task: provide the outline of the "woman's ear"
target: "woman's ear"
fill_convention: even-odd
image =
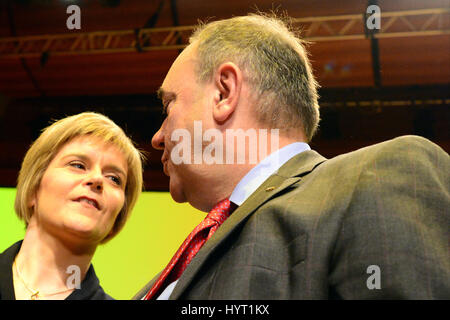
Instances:
[[[235,110],[238,104],[241,92],[242,82],[242,73],[239,67],[235,64],[231,62],[227,62],[220,65],[216,70],[214,78],[216,88],[218,91],[218,97],[215,102],[213,110],[213,117],[216,122],[223,123],[229,119]]]
[[[34,191],[30,196],[28,200],[28,207],[30,208],[34,208],[36,204],[37,191]]]

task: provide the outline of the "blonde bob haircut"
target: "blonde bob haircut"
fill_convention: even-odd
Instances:
[[[43,130],[40,136],[31,146],[24,157],[18,178],[17,191],[15,201],[15,210],[17,215],[27,226],[34,210],[29,204],[32,196],[38,191],[43,175],[52,160],[63,146],[75,138],[81,136],[90,136],[95,137],[106,144],[111,144],[117,147],[125,156],[128,166],[128,171],[125,189],[125,198],[124,205],[117,217],[110,234],[102,240],[103,244],[115,236],[122,229],[142,190],[143,180],[143,167],[144,155],[138,150],[120,127],[107,117],[101,114],[92,112],[85,112],[58,120]]]

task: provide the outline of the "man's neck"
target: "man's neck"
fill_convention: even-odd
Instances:
[[[246,145],[246,153],[245,162],[242,164],[235,163],[222,165],[222,170],[217,174],[213,176],[214,182],[206,183],[204,185],[209,187],[201,192],[197,192],[199,203],[191,203],[195,208],[208,213],[217,203],[226,198],[229,198],[238,184],[247,174],[251,170],[267,157],[285,147],[293,143],[302,141],[297,140],[297,137],[289,137],[284,135],[282,136],[276,137],[277,141],[266,149],[266,154],[259,149],[260,145],[256,149],[257,155],[258,153],[257,161],[250,163],[249,159],[252,159],[249,152],[255,152],[255,149],[252,150],[249,145]],[[268,132],[266,139],[270,141],[275,138]]]

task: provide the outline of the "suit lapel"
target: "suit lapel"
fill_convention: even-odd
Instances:
[[[180,278],[170,298],[171,299],[178,299],[190,283],[208,257],[217,247],[221,243],[242,223],[262,205],[270,199],[289,187],[299,181],[316,167],[327,159],[316,152],[311,150],[300,153],[291,159],[286,163],[274,174],[269,177],[241,206],[236,209],[233,213],[215,233],[213,237],[207,241],[188,266]]]

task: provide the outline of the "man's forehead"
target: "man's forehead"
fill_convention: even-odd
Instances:
[[[177,66],[182,66],[188,63],[195,63],[197,57],[196,55],[197,49],[197,45],[195,44],[190,44],[180,53],[172,65],[171,69]]]
[[[183,79],[187,76],[187,72],[194,72],[195,54],[195,49],[191,44],[184,49],[179,55],[174,62],[170,68],[164,80],[162,85],[158,91],[158,96],[162,96],[166,91],[170,91],[171,89],[170,87],[172,83],[175,83],[179,81],[184,81]]]

